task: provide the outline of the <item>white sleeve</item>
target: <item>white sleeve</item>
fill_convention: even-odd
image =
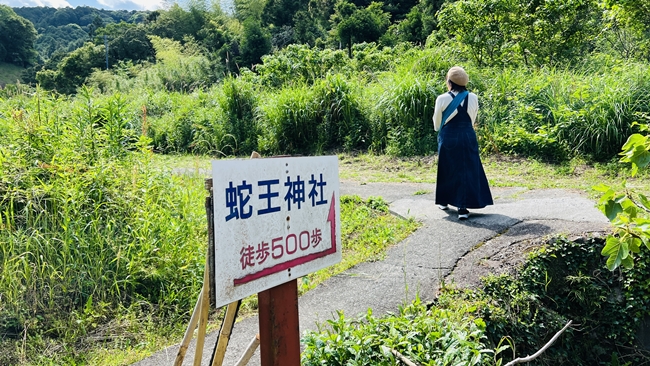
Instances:
[[[444,110],[449,104],[451,101],[451,97],[446,92],[445,94],[439,95],[436,100],[435,104],[433,117],[434,129],[435,131],[439,131],[442,121],[442,114]]]
[[[470,93],[468,100],[468,109],[467,107],[468,115],[470,116],[472,124],[475,124],[476,122],[478,110],[479,109],[478,98],[475,93]]]

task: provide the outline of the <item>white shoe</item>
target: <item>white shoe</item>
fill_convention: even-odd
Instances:
[[[437,207],[442,210],[446,210],[448,209],[448,205],[443,205],[437,204]]]
[[[469,218],[470,212],[466,209],[459,209],[458,212],[458,217],[460,220],[464,220]]]

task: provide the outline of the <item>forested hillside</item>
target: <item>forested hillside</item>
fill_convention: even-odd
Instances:
[[[445,43],[454,45],[457,51],[481,66],[513,65],[542,66],[563,66],[580,63],[583,58],[595,52],[603,52],[627,59],[646,60],[650,55],[649,29],[650,25],[646,1],[636,2],[624,0],[566,0],[519,2],[504,0],[471,0],[451,1],[435,0],[371,1],[283,0],[238,0],[234,2],[234,14],[224,13],[217,2],[194,0],[183,5],[173,4],[168,9],[151,12],[108,11],[84,7],[58,9],[43,7],[14,9],[15,15],[4,15],[12,21],[22,19],[31,22],[38,33],[35,40],[31,32],[8,27],[1,42],[5,47],[23,47],[29,55],[11,58],[12,50],[1,52],[2,60],[36,68],[26,74],[24,82],[38,82],[47,88],[71,94],[88,76],[92,69],[105,67],[104,52],[104,35],[108,39],[109,67],[116,68],[125,63],[155,62],[150,36],[172,39],[194,48],[210,59],[211,67],[219,71],[239,73],[242,68],[254,69],[262,60],[262,56],[276,52],[292,44],[302,44],[321,49],[346,49],[351,58],[353,44],[370,43],[391,47],[401,42],[408,42],[414,46]],[[9,42],[12,33],[24,35]],[[32,44],[39,55],[29,54]]]

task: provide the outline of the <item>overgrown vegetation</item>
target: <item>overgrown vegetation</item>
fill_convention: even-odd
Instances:
[[[302,338],[307,348],[303,354],[303,365],[321,364],[336,365],[355,364],[392,365],[396,362],[392,349],[422,365],[501,365],[515,358],[533,354],[570,320],[576,324],[564,333],[560,339],[535,360],[536,365],[579,365],[618,364],[635,365],[647,362],[649,355],[632,346],[641,322],[647,315],[648,289],[644,274],[648,259],[647,255],[638,256],[636,270],[627,272],[610,272],[603,269],[605,260],[599,253],[605,244],[605,238],[593,237],[572,241],[562,237],[553,237],[533,253],[516,275],[492,276],[484,279],[484,288],[477,290],[458,289],[446,284],[433,304],[421,304],[418,299],[398,312],[377,318],[370,312],[363,318],[356,320],[345,319],[342,313],[337,320],[329,320],[322,332],[310,332]]]
[[[256,150],[268,155],[283,154],[312,154],[335,149],[347,151],[363,150],[399,156],[427,155],[435,152],[437,144],[431,121],[435,96],[443,91],[442,77],[452,62],[443,57],[449,48],[414,49],[403,45],[380,50],[371,45],[355,46],[357,57],[351,60],[332,62],[329,69],[306,63],[313,59],[345,60],[345,55],[299,46],[292,46],[274,56],[267,56],[258,74],[248,72],[239,77],[230,77],[210,87],[202,87],[199,81],[213,78],[205,60],[176,43],[166,44],[158,49],[161,62],[151,69],[132,67],[123,73],[95,72],[89,83],[108,95],[118,92],[127,95],[133,111],[146,107],[148,136],[152,138],[155,150],[165,152],[186,152],[206,154],[243,154]],[[643,93],[649,86],[647,64],[614,60],[602,65],[594,57],[581,69],[535,69],[467,68],[472,76],[471,88],[480,95],[482,108],[477,132],[484,154],[497,153],[529,157],[560,164],[577,157],[590,161],[608,161],[614,157],[631,132],[636,131],[633,122],[650,109]],[[293,79],[279,77],[291,70],[300,70],[308,65],[311,69],[299,72]]]
[[[429,307],[417,300],[411,304],[399,309],[399,313],[378,318],[374,317],[370,309],[366,316],[354,321],[347,319],[340,312],[338,319],[327,321],[327,329],[321,333],[310,332],[305,335],[302,341],[306,347],[302,354],[302,365],[392,365],[399,364],[393,350],[422,365],[487,365],[492,358],[494,352],[486,347],[485,324],[481,319],[473,315],[472,303],[464,303],[446,308]]]
[[[75,100],[53,97],[38,89],[34,95],[2,99],[0,106],[0,288],[0,364],[85,363],[93,356],[87,350],[97,338],[108,348],[146,347],[150,334],[177,334],[189,315],[202,281],[206,242],[203,181],[198,175],[174,175],[156,165],[149,147],[150,139],[132,128],[133,120],[144,115],[134,115],[125,97],[119,94],[100,96],[85,88]],[[382,249],[403,238],[417,226],[416,222],[399,220],[387,214],[387,205],[380,198],[364,202],[357,197],[343,198],[342,218],[343,244],[347,259],[338,266],[313,274],[303,281],[303,290],[308,290],[326,278],[370,257],[380,255]]]

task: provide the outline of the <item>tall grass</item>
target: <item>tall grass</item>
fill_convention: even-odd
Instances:
[[[111,84],[109,95],[119,90],[136,110],[146,109],[147,131],[157,151],[205,153],[245,156],[255,149],[270,154],[298,153],[309,154],[335,150],[369,150],[400,156],[431,154],[436,151],[436,138],[431,119],[436,96],[445,92],[444,79],[449,66],[462,64],[470,74],[469,88],[478,94],[480,107],[478,134],[483,153],[496,152],[526,156],[549,161],[564,161],[577,156],[593,161],[605,161],[614,157],[632,129],[632,123],[649,110],[645,96],[649,86],[647,65],[599,57],[570,68],[479,68],[444,46],[422,49],[400,46],[380,48],[372,44],[355,45],[353,58],[348,60],[344,52],[293,45],[274,55],[266,56],[256,73],[244,70],[240,77],[225,77],[217,84],[167,88],[182,80],[213,80],[216,75],[197,71],[170,84],[152,73],[180,74],[182,70],[203,70],[206,62],[191,50],[161,41],[158,48],[162,62],[150,68],[127,66],[115,74],[96,73],[97,80],[115,78],[122,87]],[[134,124],[138,125],[146,113],[135,113]]]
[[[378,97],[373,109],[373,122],[374,130],[373,147],[381,151],[384,147],[387,154],[401,156],[424,155],[435,152],[437,148],[437,142],[432,120],[436,96],[442,92],[442,85],[426,76],[422,77],[409,73],[390,75],[395,78],[385,83],[386,87]]]
[[[270,153],[291,153],[306,154],[342,148],[348,150],[366,148],[370,142],[370,125],[360,103],[360,91],[358,85],[344,79],[341,75],[329,76],[312,86],[305,85],[282,89],[278,92],[266,94],[258,116],[263,131],[268,131],[270,136],[262,138],[261,150]]]
[[[219,99],[220,105],[223,110],[226,121],[226,131],[232,138],[232,154],[247,155],[252,151],[257,149],[258,139],[259,132],[255,116],[258,106],[257,91],[252,84],[241,79],[229,77],[225,79],[222,85],[222,92]]]
[[[1,105],[0,124],[6,133],[0,136],[0,275],[0,324],[5,334],[0,341],[3,351],[12,339],[23,339],[23,349],[0,354],[0,363],[28,362],[26,346],[46,349],[51,339],[58,339],[71,347],[83,337],[100,331],[119,309],[156,303],[158,316],[173,318],[184,316],[191,307],[190,302],[199,288],[203,270],[200,258],[205,246],[203,192],[180,187],[174,180],[191,178],[171,176],[151,163],[150,153],[125,139],[126,122],[130,119],[124,98],[118,95],[97,103],[91,90],[85,90],[67,112],[55,117],[55,102],[40,94]],[[52,349],[42,357],[54,357],[58,350]],[[7,104],[22,105],[21,109],[10,108]],[[54,108],[46,114],[43,105]]]
[[[617,66],[597,72],[576,70],[540,69],[486,70],[478,73],[477,89],[481,98],[481,122],[484,128],[479,134],[483,137],[484,148],[552,160],[565,160],[576,155],[598,161],[610,159],[615,156],[632,131],[632,122],[639,120],[641,114],[647,113],[649,107],[645,93],[650,87],[647,75],[648,65],[620,62]]]
[[[119,94],[103,95],[84,87],[75,98],[62,99],[38,90],[31,95],[18,95],[0,101],[0,160],[0,352],[0,364],[82,364],[90,361],[85,350],[97,338],[108,347],[122,347],[142,340],[141,330],[149,324],[165,327],[183,326],[201,285],[206,242],[203,181],[197,176],[174,175],[159,164],[148,147],[151,141],[146,134],[146,111],[136,109],[141,101]],[[402,238],[417,226],[414,221],[399,222],[387,214],[387,206],[375,198],[366,204],[354,199],[347,201],[346,208],[357,225],[363,217],[367,233],[348,233],[359,226],[350,226],[343,246],[351,255],[342,265],[309,277],[303,284],[303,290],[366,257],[378,255],[382,248]],[[339,133],[350,116],[345,108],[355,109],[354,98],[347,92],[345,80],[322,84],[325,91],[311,94],[321,99],[322,127],[336,129],[331,138],[348,137]],[[174,95],[169,99],[173,104],[183,100],[189,105],[193,118],[221,106],[219,91],[196,92],[185,95]]]

